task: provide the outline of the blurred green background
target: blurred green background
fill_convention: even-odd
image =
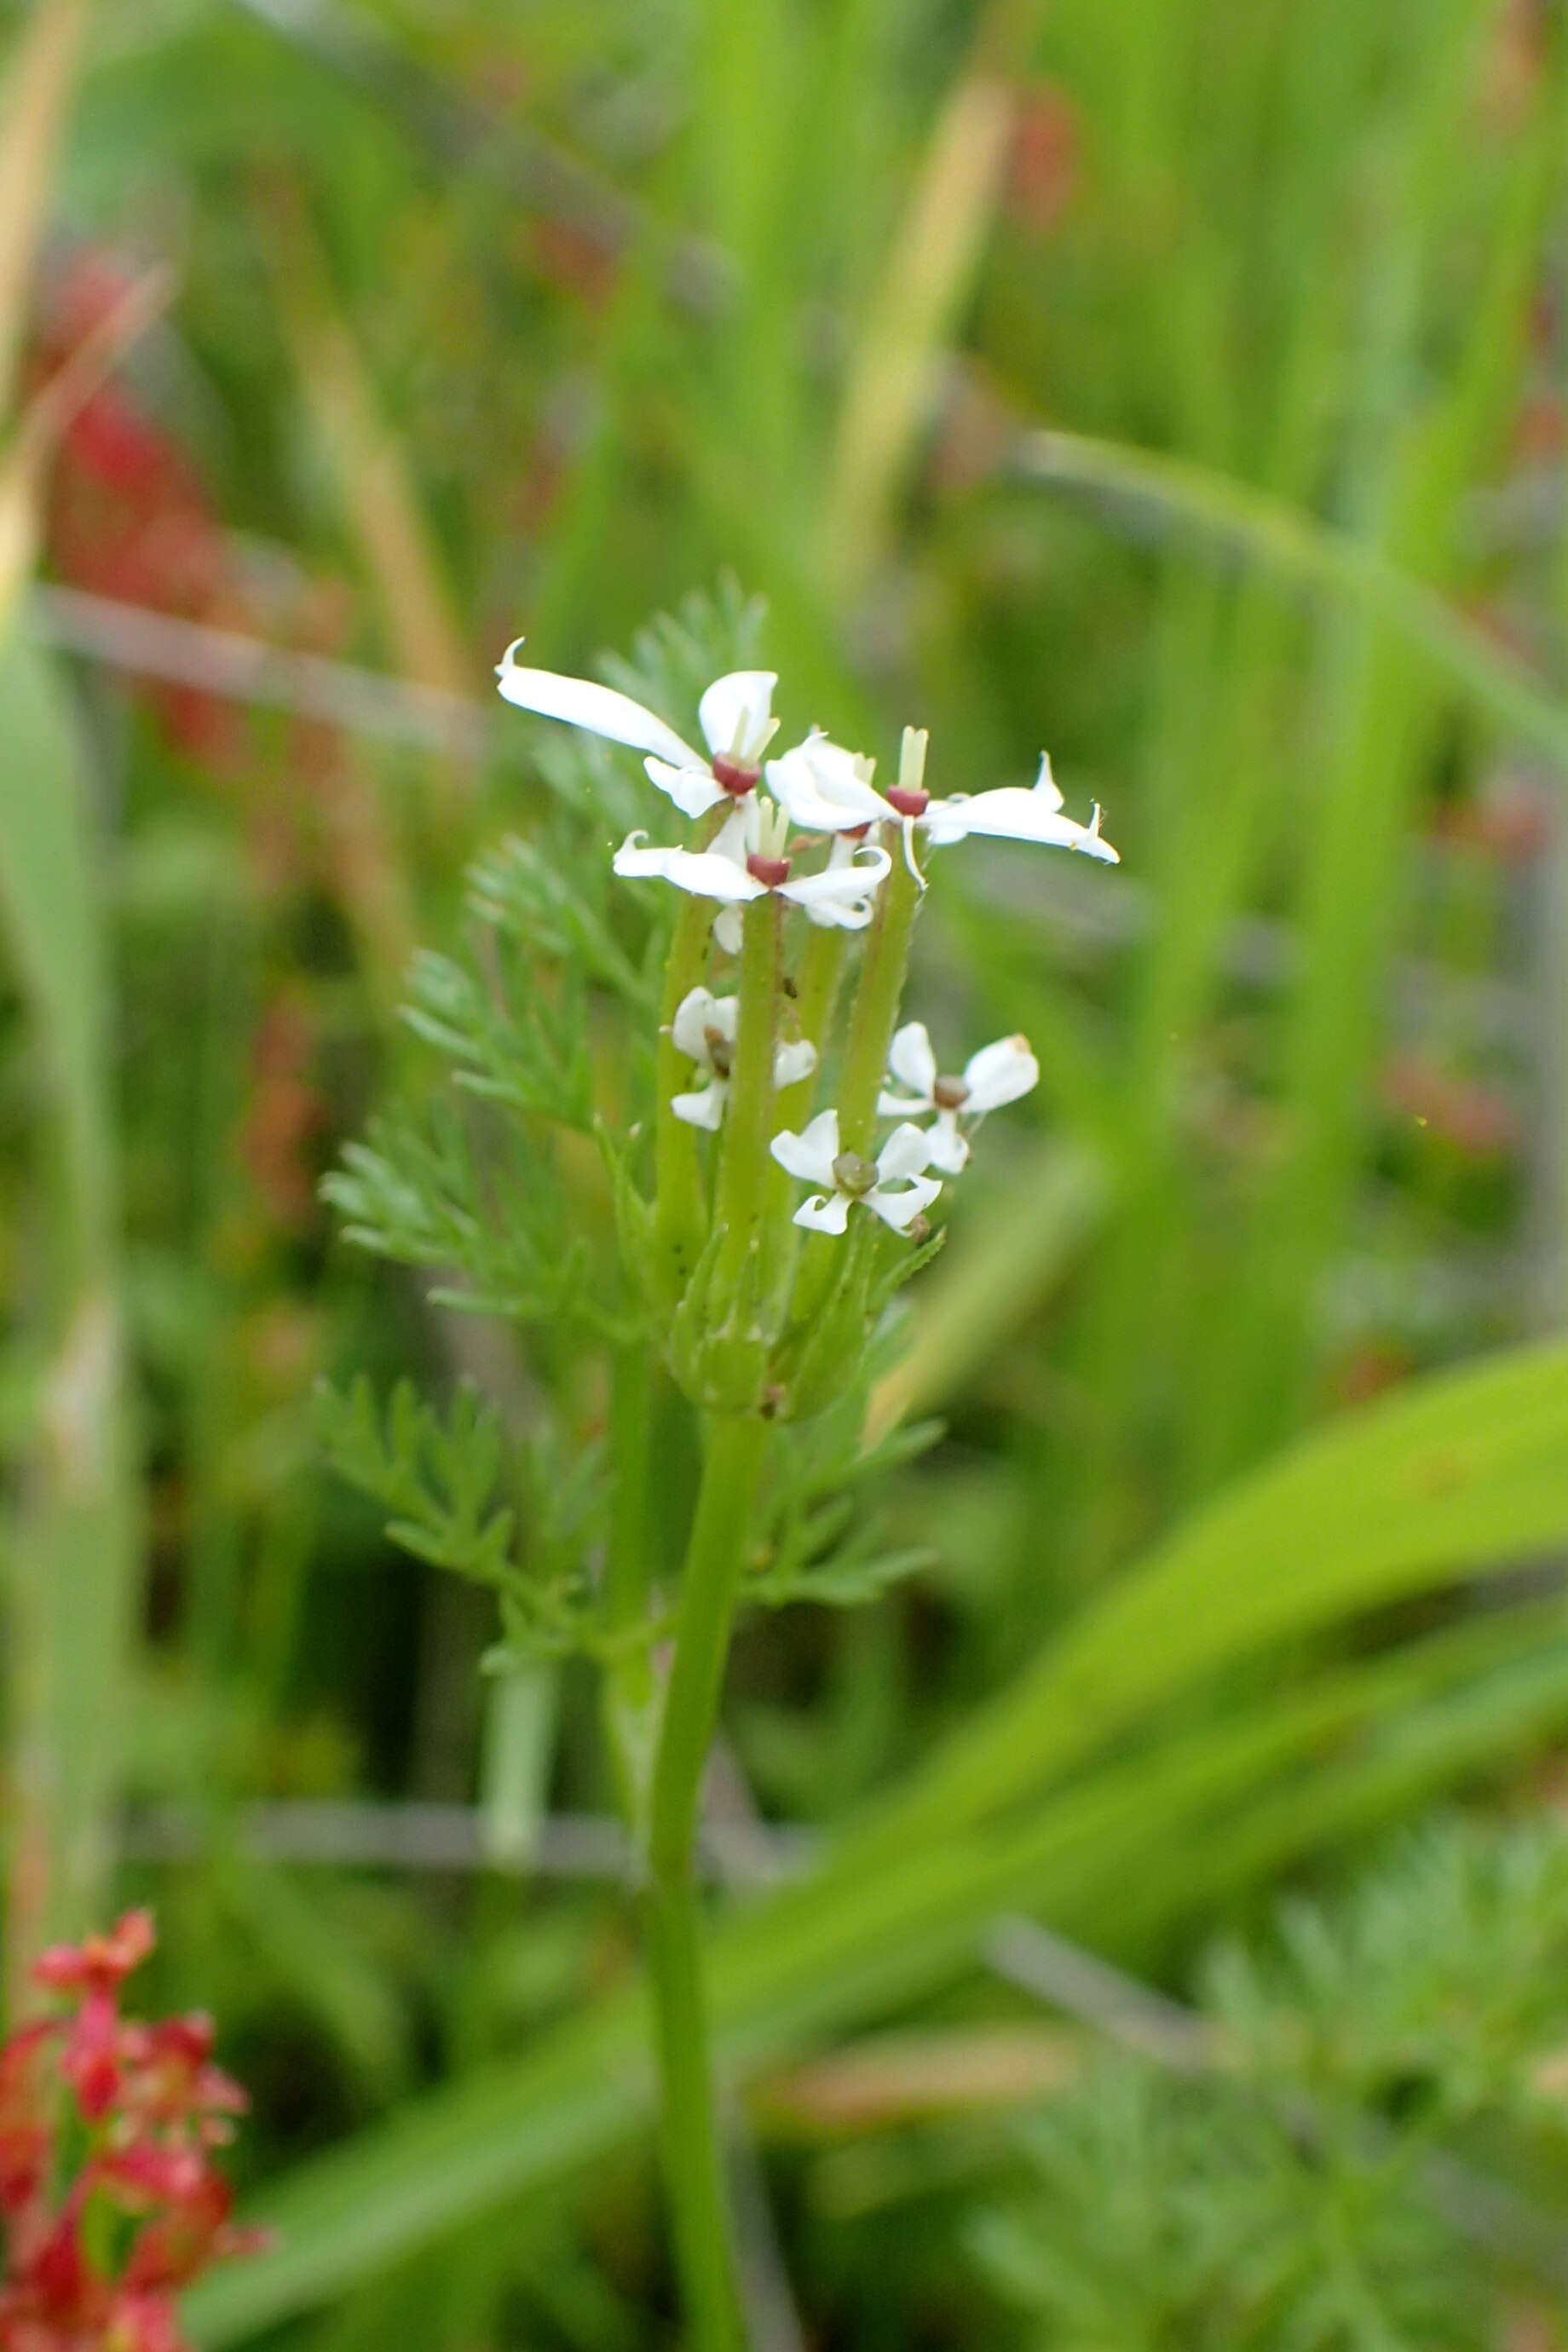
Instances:
[[[281,2242],[192,2302],[199,2341],[437,2352],[675,2344],[627,1928],[588,1695],[570,1672],[480,1686],[489,1604],[402,1555],[315,1455],[317,1375],[473,1377],[519,1412],[542,1368],[514,1334],[457,1321],[337,1238],[316,1187],[388,1088],[422,1083],[396,1005],[412,948],[456,935],[469,859],[528,814],[545,730],[498,705],[489,670],[520,630],[535,661],[578,671],[699,590],[703,630],[755,594],[785,717],[889,757],[905,720],[931,727],[935,790],[1026,782],[1045,744],[1076,814],[1100,799],[1121,871],[975,849],[944,867],[917,947],[917,1009],[949,1052],[1021,1027],[1044,1078],[988,1152],[876,1408],[880,1429],[937,1412],[946,1434],[887,1484],[888,1526],[934,1564],[873,1609],[763,1616],[737,1650],[717,1801],[739,1876],[784,1869],[797,1828],[838,1838],[825,1877],[725,1906],[714,1955],[760,2347],[1559,2345],[1565,2288],[1530,2231],[1568,2202],[1553,2032],[1568,2042],[1568,1898],[1553,1851],[1568,1704],[1568,1357],[1560,1346],[1568,1202],[1566,26],[1541,0],[98,0],[6,9],[0,182],[0,1362],[7,1937],[13,1978],[46,1928],[134,1893],[159,1911],[163,1997],[209,2006],[258,2108],[237,2162]],[[1323,1897],[1322,1965],[1250,1994],[1280,2081],[1320,2044],[1282,2018],[1380,2018],[1382,2059],[1328,2077],[1372,2132],[1419,2130],[1509,2184],[1504,2252],[1448,2213],[1418,2257],[1344,2186],[1389,2170],[1356,2130],[1248,2221],[1266,2164],[1229,2116],[1170,2115],[1131,1994],[1192,1997],[1219,1937],[1268,1948],[1275,1904],[1303,1887]],[[1468,2105],[1445,2071],[1483,2044],[1500,2064]],[[1389,2280],[1436,2276],[1440,2253],[1461,2283],[1420,2308]],[[572,1374],[584,1432],[607,1412],[594,1367]],[[1504,2031],[1479,1990],[1521,1983]]]

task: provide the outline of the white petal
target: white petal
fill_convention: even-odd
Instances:
[[[677,1050],[690,1060],[707,1065],[710,1059],[707,1037],[709,1028],[723,1029],[720,1011],[721,1002],[706,987],[699,986],[689,992],[678,1008],[670,1024],[670,1038]],[[722,1000],[733,1009],[735,999]]]
[[[500,695],[518,707],[574,725],[602,737],[659,756],[680,768],[703,767],[703,761],[662,719],[625,695],[595,682],[515,665],[513,658],[521,638],[509,647],[497,671]]]
[[[969,1096],[962,1108],[968,1114],[979,1114],[1015,1101],[1037,1087],[1040,1068],[1026,1037],[1017,1034],[984,1047],[972,1056],[963,1074]]]
[[[948,1175],[957,1175],[966,1165],[970,1156],[970,1146],[960,1131],[955,1115],[946,1110],[940,1112],[928,1135],[930,1163]]]
[[[1060,814],[1050,803],[1049,797],[1022,787],[1003,787],[975,795],[931,802],[923,820],[930,841],[942,846],[973,835],[1035,842],[1043,845],[1100,852],[1089,846],[1096,837],[1085,827]]]
[[[879,1181],[883,1183],[920,1175],[928,1166],[931,1158],[931,1140],[927,1133],[916,1125],[906,1123],[897,1128],[882,1147],[877,1157]]]
[[[792,1223],[805,1229],[834,1235],[842,1235],[846,1230],[850,1204],[848,1196],[842,1193],[810,1196],[795,1213]]]
[[[879,1094],[877,1108],[879,1117],[902,1119],[929,1113],[934,1107],[931,1097],[913,1097],[902,1096],[887,1089]]]
[[[907,1187],[891,1193],[877,1187],[864,1196],[865,1204],[894,1230],[904,1232],[940,1193],[942,1187],[938,1180],[921,1176],[914,1179]]]
[[[645,761],[645,769],[651,782],[689,818],[696,819],[726,797],[723,788],[715,782],[709,768],[689,766],[677,767],[650,754]]]
[[[707,1087],[671,1097],[670,1108],[674,1115],[685,1123],[716,1132],[721,1122],[729,1089],[728,1082],[716,1077]]]
[[[719,949],[733,958],[741,954],[743,942],[742,921],[738,906],[724,906],[713,920],[712,934]]]
[[[939,1070],[925,1024],[914,1021],[902,1026],[895,1033],[889,1054],[889,1068],[920,1100],[921,1108],[930,1108]]]
[[[728,902],[744,902],[763,895],[763,887],[743,868],[715,851],[692,852],[682,849],[637,846],[647,836],[635,831],[616,853],[612,865],[616,875],[629,878],[660,877],[692,894]]]
[[[794,823],[803,830],[839,832],[894,816],[893,811],[870,784],[865,763],[819,732],[766,765],[769,790],[788,812]]]
[[[890,860],[885,850],[871,845],[862,845],[849,863],[833,866],[818,873],[784,883],[779,894],[809,909],[835,905],[854,908],[868,900],[890,869]]]
[[[865,929],[870,924],[874,909],[873,899],[868,898],[856,900],[820,900],[805,904],[804,910],[811,923],[819,928]]]
[[[773,1138],[769,1150],[777,1163],[799,1180],[832,1189],[835,1182],[833,1169],[840,1150],[838,1117],[835,1108],[820,1112],[802,1132],[784,1130]]]
[[[781,1044],[774,1052],[774,1088],[783,1088],[800,1082],[811,1076],[817,1066],[817,1054],[815,1046],[808,1039]]]
[[[738,745],[742,758],[755,757],[771,732],[771,697],[778,679],[775,672],[739,671],[719,678],[705,690],[699,707],[699,720],[706,742],[713,754],[728,753]]]
[[[1055,782],[1048,753],[1042,751],[1037,778],[1033,790],[1037,797],[1044,799],[1051,811],[1060,810],[1064,804],[1063,796]]]

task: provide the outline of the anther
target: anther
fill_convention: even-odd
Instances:
[[[704,1039],[708,1051],[708,1058],[716,1074],[726,1079],[731,1076],[732,1050],[729,1040],[721,1031],[711,1025],[704,1029]]]

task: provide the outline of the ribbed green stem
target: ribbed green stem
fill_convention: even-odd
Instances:
[[[672,2233],[690,2352],[738,2352],[742,2340],[728,2204],[716,2122],[701,1959],[699,1898],[693,1882],[688,1877],[651,1887],[646,1907],[646,1946],[656,2012],[662,2098],[660,2143],[670,2208]]]
[[[652,1880],[647,1907],[648,1968],[656,2011],[662,2090],[662,2145],[674,2239],[693,2352],[735,2352],[740,2337],[730,2222],[723,2184],[702,1977],[694,1859],[700,1782],[717,1715],[734,1605],[767,1432],[758,1415],[726,1415],[705,1421],[702,1475],[683,1575],[676,1649],[654,1773],[648,1856]]]
[[[889,1051],[898,1024],[913,922],[921,892],[901,853],[901,844],[880,895],[851,1016],[838,1099],[841,1145],[846,1151],[869,1155],[874,1139],[878,1094],[883,1086]]]

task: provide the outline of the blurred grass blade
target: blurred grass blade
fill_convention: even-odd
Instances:
[[[7,1942],[12,1979],[45,1936],[82,1921],[102,1885],[108,1810],[114,1793],[135,1575],[137,1507],[126,1417],[118,1265],[118,1193],[104,1028],[110,984],[79,744],[58,686],[37,651],[13,634],[0,642],[0,721],[6,745],[6,782],[0,793],[0,934],[37,1027],[54,1119],[53,1180],[37,1187],[55,1294],[49,1304],[52,1359],[43,1384],[37,1446],[20,1470],[21,1506],[7,1549],[9,1716],[16,1790]]]
[[[13,406],[37,247],[42,228],[56,148],[74,85],[90,12],[89,0],[38,0],[13,50],[3,97],[4,119],[0,125],[0,416]]]
[[[257,209],[273,270],[280,322],[382,609],[400,667],[409,679],[446,694],[471,698],[477,676],[456,618],[441,563],[404,450],[389,423],[353,334],[334,297],[325,264],[296,191],[277,179],[268,182]]]
[[[1534,681],[1525,667],[1438,595],[1352,537],[1318,521],[1296,506],[1183,458],[1059,431],[1028,435],[1016,453],[1010,471],[1018,479],[1096,493],[1111,517],[1121,511],[1131,530],[1142,531],[1151,510],[1249,559],[1284,580],[1334,595],[1398,633],[1442,677],[1505,730],[1559,765],[1568,767],[1568,708]]]
[[[1502,1352],[1476,1365],[1421,1381],[1302,1441],[1189,1518],[1093,1605],[877,1814],[875,1827],[847,1840],[843,1861],[851,1874],[868,1846],[938,1835],[987,1816],[1064,1772],[1141,1715],[1202,1679],[1273,1645],[1366,1613],[1379,1605],[1547,1549],[1568,1527],[1568,1346],[1559,1343]]]
[[[972,287],[996,204],[1013,124],[1012,95],[1001,80],[981,72],[963,78],[948,98],[933,132],[904,218],[850,364],[827,480],[822,523],[823,561],[841,593],[852,594],[874,567],[887,535],[891,510],[922,428],[942,350]]]
[[[904,1419],[928,1412],[963,1390],[1004,1340],[1024,1325],[1060,1276],[1102,1207],[1105,1180],[1089,1157],[1054,1143],[1040,1148],[1010,1198],[999,1198],[989,1219],[961,1243],[922,1293],[921,1310],[907,1352],[874,1389],[868,1401],[864,1442],[870,1448]]]

